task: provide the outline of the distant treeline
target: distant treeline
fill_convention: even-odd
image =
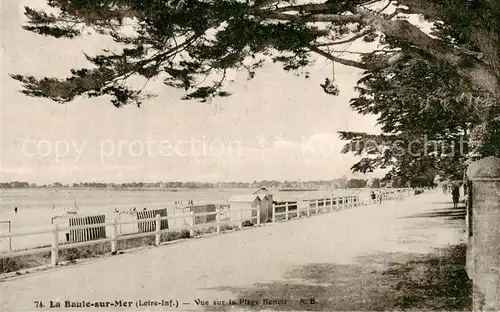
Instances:
[[[314,189],[327,187],[340,188],[353,188],[376,187],[380,187],[382,183],[379,179],[373,179],[370,181],[363,179],[356,179],[338,178],[340,179],[327,180],[305,181],[302,182],[290,181],[264,180],[259,182],[218,182],[214,183],[204,182],[144,182],[118,183],[87,182],[81,183],[65,184],[57,182],[50,184],[36,185],[38,184],[17,181],[0,183],[0,188],[8,189],[19,188],[111,188],[115,189],[130,188],[146,188],[169,189],[185,189],[228,188],[258,188],[262,187],[290,189]]]

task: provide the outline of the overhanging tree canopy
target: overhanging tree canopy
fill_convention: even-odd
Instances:
[[[447,64],[475,90],[496,102],[500,97],[500,54],[499,50],[500,4],[495,0],[400,0],[396,1],[376,0],[330,0],[313,3],[273,0],[83,0],[47,0],[49,6],[59,9],[58,15],[26,7],[26,14],[29,20],[25,30],[56,37],[77,37],[88,28],[112,36],[115,41],[126,45],[121,53],[104,52],[100,55],[86,56],[94,67],[72,70],[71,78],[63,79],[48,77],[41,78],[16,74],[12,76],[23,83],[25,95],[47,97],[60,102],[67,102],[81,95],[93,96],[111,95],[115,106],[119,107],[129,103],[140,103],[144,95],[124,83],[131,76],[137,74],[149,79],[159,76],[167,85],[186,88],[186,99],[229,95],[223,88],[226,69],[246,67],[252,77],[265,60],[264,55],[283,63],[285,69],[297,69],[311,63],[310,55],[314,53],[341,64],[371,70],[393,66],[410,56]],[[362,53],[357,60],[343,58],[331,50],[340,44],[356,40],[379,41],[383,47],[369,53]],[[403,14],[423,14],[428,20],[437,22],[434,36],[430,36],[408,21],[400,18]],[[123,24],[134,24],[135,34],[122,32]],[[200,83],[204,78],[219,74],[219,79],[209,84]]]

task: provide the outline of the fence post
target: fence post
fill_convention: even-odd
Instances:
[[[274,203],[272,205],[272,222],[275,223],[276,221],[276,207]]]
[[[310,202],[311,201],[307,200],[307,214],[308,218],[310,215],[310,207],[311,209],[310,205]]]
[[[173,223],[172,228],[178,227],[177,226],[177,220],[176,213],[177,207],[178,206],[174,205],[173,214]],[[167,222],[169,222],[168,220]]]
[[[319,202],[317,198],[315,201],[315,214],[318,214],[319,206]]]
[[[161,218],[160,214],[156,214],[155,219],[155,245],[158,246],[160,245],[161,235]]]
[[[183,208],[181,206],[182,212],[182,221],[184,227],[186,224],[185,216],[185,212]]]
[[[287,201],[285,204],[285,220],[288,221],[289,219],[289,204]]]
[[[327,200],[325,197],[323,200],[323,213],[326,213]]]
[[[12,236],[9,236],[9,251],[12,252]],[[11,234],[11,221],[8,221],[9,227],[9,234]]]
[[[54,224],[53,225],[53,237],[51,253],[51,264],[52,266],[56,266],[58,263],[58,253],[59,249],[58,242],[58,224],[56,223]]]
[[[194,231],[195,219],[195,215],[194,211],[190,211],[191,221],[191,225],[189,230],[190,232],[190,237],[194,237]]]
[[[243,225],[243,209],[241,208],[239,212],[239,229],[242,229]]]
[[[117,240],[118,234],[117,236],[118,228],[118,220],[116,214],[113,223],[112,241],[111,242],[111,252],[113,255],[116,254],[117,250]]]
[[[221,230],[220,219],[221,219],[220,216],[221,210],[220,206],[217,206],[216,209],[216,228],[217,234],[219,234]]]
[[[297,218],[300,218],[300,207],[302,204],[302,202],[297,201]]]

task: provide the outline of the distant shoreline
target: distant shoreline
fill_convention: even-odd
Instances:
[[[231,190],[232,188],[167,188],[147,187],[129,187],[131,188],[123,187],[90,187],[62,187],[58,188],[52,187],[37,187],[35,188],[0,188],[0,190],[52,190],[56,191],[63,190],[91,190],[114,191],[154,191],[173,192],[177,192],[199,190],[218,190],[220,191]],[[254,189],[252,188],[234,188],[232,189]]]

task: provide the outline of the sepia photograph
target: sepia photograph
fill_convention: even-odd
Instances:
[[[500,311],[500,0],[1,0],[0,136],[0,311],[203,311]]]

